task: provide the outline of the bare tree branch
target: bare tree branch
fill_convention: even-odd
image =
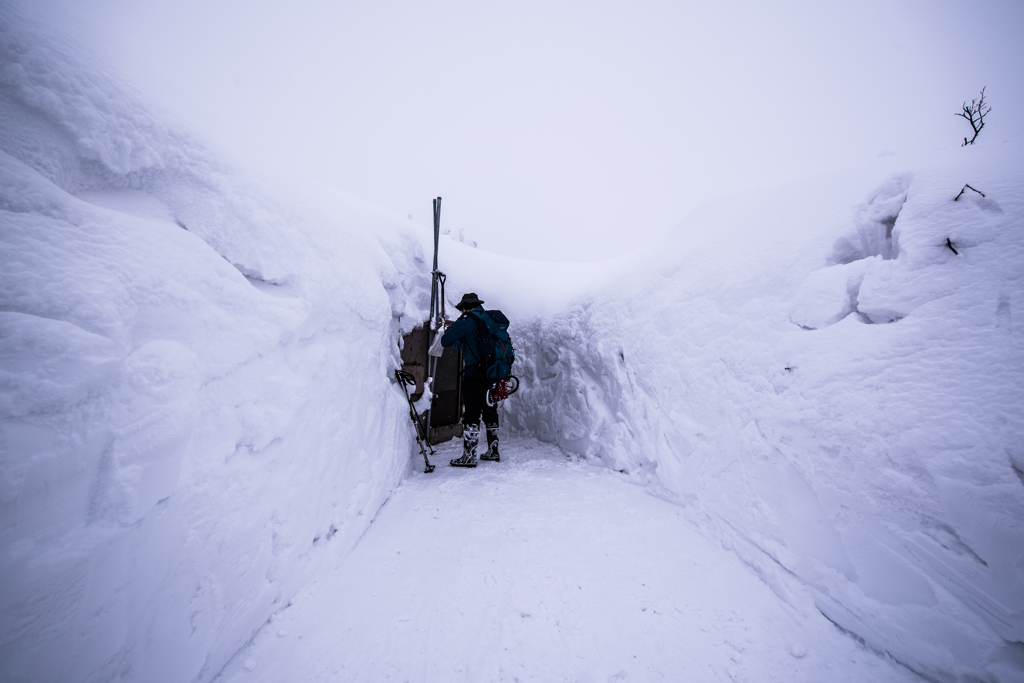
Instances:
[[[970,124],[974,133],[973,137],[969,141],[965,136],[963,146],[973,144],[984,125],[984,117],[991,111],[991,107],[985,102],[985,87],[982,87],[979,100],[972,99],[971,104],[963,103],[962,111],[953,115],[963,117]]]
[[[962,196],[967,188],[977,193],[983,197],[987,196],[982,192],[973,187],[966,183],[958,194],[954,199],[955,202]]]

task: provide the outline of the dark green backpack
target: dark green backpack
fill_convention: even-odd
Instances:
[[[491,379],[499,380],[508,379],[511,375],[512,368],[515,358],[515,351],[508,332],[509,319],[498,310],[490,310],[481,315],[475,312],[469,313],[469,317],[474,319],[478,327],[481,341],[485,339],[490,339],[490,353],[487,353],[487,345],[483,345],[485,357],[480,360],[481,366],[486,369],[486,376]]]

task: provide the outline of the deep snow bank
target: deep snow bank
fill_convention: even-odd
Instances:
[[[412,226],[342,197],[295,210],[221,164],[188,137],[164,125],[123,88],[84,64],[69,50],[5,17],[0,15],[0,324],[0,679],[6,681],[207,680],[310,575],[347,553],[408,467],[411,430],[402,394],[387,379],[397,361],[397,328],[425,318],[429,269]]]
[[[708,204],[652,249],[618,265],[626,274],[554,314],[529,318],[518,325],[523,389],[508,405],[510,423],[574,451],[595,456],[683,505],[706,533],[737,552],[787,600],[803,600],[809,594],[826,617],[926,676],[943,681],[965,676],[1018,681],[1024,670],[1024,349],[1021,309],[1024,305],[1024,168],[1021,145],[990,140],[988,145],[956,150],[923,165],[747,194]],[[986,194],[969,191],[953,202],[965,181]]]
[[[164,125],[121,88],[61,50],[8,24],[0,25],[0,423],[0,674],[4,680],[207,680],[309,576],[345,555],[410,463],[411,432],[400,392],[389,383],[399,329],[424,319],[428,293],[425,233],[352,200],[303,196],[301,212],[225,167],[191,139]],[[507,404],[506,424],[595,457],[681,504],[704,532],[735,551],[786,600],[812,603],[838,624],[931,678],[1020,678],[1024,586],[1022,376],[1022,226],[1020,145],[991,144],[956,152],[933,163],[709,203],[654,249],[602,264],[536,264],[495,257],[446,239],[442,258],[451,300],[470,289],[510,315],[521,355],[522,392]],[[967,181],[987,194],[951,199]]]
[[[316,578],[291,601],[226,668],[216,683],[335,683],[341,681],[401,681],[408,683],[462,681],[608,682],[635,681],[781,683],[922,683],[912,672],[863,648],[813,610],[797,610],[782,601],[741,561],[699,534],[677,505],[654,498],[619,474],[531,438],[503,439],[501,463],[483,463],[473,472],[442,466],[429,476],[414,469],[375,519],[373,526],[341,566]],[[456,440],[438,449],[441,461],[456,456],[461,445]]]

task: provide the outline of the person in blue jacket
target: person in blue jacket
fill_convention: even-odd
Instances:
[[[483,317],[490,317],[495,323],[508,324],[507,318],[498,310],[484,311],[483,302],[475,293],[465,293],[456,307],[462,315],[444,331],[441,342],[444,347],[454,346],[462,352],[465,366],[463,371],[462,390],[465,408],[462,420],[463,426],[463,456],[450,461],[451,466],[466,467],[476,467],[480,420],[482,415],[486,429],[487,451],[479,456],[481,460],[500,461],[498,449],[498,415],[496,406],[487,404],[486,395],[496,380],[487,377],[487,368],[484,359],[493,354],[491,340]]]

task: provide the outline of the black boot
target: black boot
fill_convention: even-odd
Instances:
[[[481,460],[493,461],[497,462],[500,461],[500,455],[498,449],[498,425],[486,425],[487,451],[483,454],[479,456]]]
[[[479,426],[464,427],[463,434],[463,456],[450,461],[450,465],[454,467],[477,467],[477,458],[476,451],[479,439]]]

